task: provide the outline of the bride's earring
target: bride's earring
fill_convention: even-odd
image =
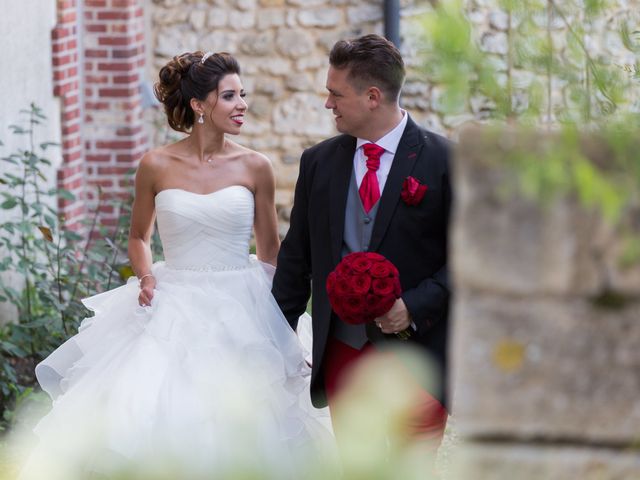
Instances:
[[[204,117],[202,113],[201,114],[200,112],[199,117],[197,121],[200,124],[204,124]]]

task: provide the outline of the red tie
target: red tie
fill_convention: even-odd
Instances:
[[[364,153],[367,158],[366,163],[367,171],[361,183],[359,190],[360,197],[365,211],[367,214],[380,197],[379,185],[376,173],[380,165],[380,157],[385,151],[385,149],[373,143],[368,143],[363,145],[363,149]]]

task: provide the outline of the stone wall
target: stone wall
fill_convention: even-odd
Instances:
[[[172,56],[182,52],[196,50],[229,51],[239,58],[243,72],[242,79],[248,95],[249,113],[238,142],[267,154],[274,164],[277,176],[277,199],[282,232],[286,231],[293,191],[298,171],[298,160],[303,149],[335,133],[332,115],[324,108],[326,75],[329,50],[337,40],[367,33],[383,33],[383,2],[378,0],[192,0],[185,2],[174,0],[153,0],[149,7],[150,20],[153,27],[152,46],[148,63],[148,78],[154,83],[159,68]],[[430,110],[428,97],[429,87],[414,68],[405,86],[404,105],[419,122],[443,131],[443,127]],[[425,9],[425,1],[407,0],[402,3],[401,31],[407,29]],[[154,116],[155,142],[161,143],[176,136],[167,131],[163,115]],[[411,53],[407,50],[407,64],[415,66]]]
[[[174,55],[191,50],[229,51],[237,56],[243,69],[243,82],[248,93],[249,115],[238,141],[268,155],[274,163],[278,181],[277,201],[282,231],[286,231],[294,183],[297,176],[299,156],[304,148],[335,133],[332,117],[324,108],[328,51],[336,40],[368,33],[383,33],[383,0],[147,0],[147,13],[150,29],[147,68],[148,84],[153,83],[161,66]],[[424,0],[402,0],[401,5],[401,49],[410,71],[403,91],[402,104],[419,124],[440,133],[449,134],[464,121],[486,117],[486,104],[478,99],[469,103],[467,111],[452,115],[445,115],[439,101],[443,86],[431,84],[420,68],[419,39],[421,15],[431,9],[431,2]],[[465,0],[463,4],[481,46],[504,71],[507,67],[507,15],[500,10],[498,0]],[[617,33],[620,19],[632,19],[640,10],[632,8],[638,1],[616,0],[593,27],[593,32],[586,37],[593,56],[600,55],[620,65],[635,64],[634,56],[622,45]],[[162,113],[149,114],[153,143],[158,144],[177,137],[168,130]],[[553,33],[556,47],[562,58],[567,47],[565,28],[556,21]],[[531,76],[516,69],[514,87],[525,89]],[[558,83],[553,97],[562,102],[564,85]]]
[[[543,159],[544,153],[553,150],[554,138],[506,131],[489,143],[479,130],[463,133],[455,165],[457,192],[452,246],[453,270],[455,280],[454,337],[452,352],[454,405],[457,431],[462,444],[464,470],[460,478],[507,480],[640,478],[640,457],[637,453],[640,427],[640,264],[621,261],[631,234],[640,239],[639,208],[628,209],[619,226],[604,220],[596,210],[583,208],[570,194],[546,203],[520,195],[515,171],[504,161],[512,148],[526,145]],[[591,139],[586,153],[600,165],[609,165],[614,153]]]

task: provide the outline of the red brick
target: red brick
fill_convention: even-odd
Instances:
[[[63,121],[69,121],[80,117],[80,110],[78,109],[73,109],[71,110],[63,113],[62,117]]]
[[[80,132],[80,127],[79,123],[75,123],[75,124],[63,126],[62,129],[62,135],[69,135]]]
[[[99,186],[105,188],[109,188],[113,187],[114,183],[112,179],[98,179],[100,180],[95,180],[91,182],[93,186],[94,185]]]
[[[128,20],[132,17],[132,13],[126,10],[124,11],[111,10],[105,11],[98,12],[97,17],[98,20]]]
[[[78,106],[79,102],[79,98],[77,94],[73,95],[74,94],[68,94],[70,95],[65,95],[63,101],[63,106],[67,109],[71,108],[75,108]]]
[[[106,63],[100,62],[102,63],[98,63],[98,71],[125,71],[134,69],[134,64],[125,62],[120,62]]]
[[[116,23],[112,23],[109,27],[111,33],[121,33],[125,34],[129,32],[131,28],[131,25],[127,24]]]
[[[87,24],[86,23],[85,28],[87,32],[96,33],[106,33],[108,28],[106,24]]]
[[[138,1],[134,0],[111,0],[111,4],[112,8],[123,7],[131,7],[136,5]]]
[[[53,67],[63,65],[70,64],[73,60],[74,59],[73,54],[68,54],[64,55],[57,55],[53,57]]]
[[[87,110],[106,110],[110,108],[110,104],[106,102],[87,102],[86,101],[85,106]]]
[[[87,162],[109,162],[111,159],[111,155],[109,154],[87,154],[85,158]]]
[[[61,167],[58,171],[58,179],[70,178],[71,177],[75,174],[82,173],[83,169],[82,165],[72,166],[67,166]]]
[[[93,84],[105,84],[110,82],[110,77],[106,75],[95,75],[91,74],[93,75],[86,75],[84,80],[88,83]]]
[[[86,7],[98,7],[96,8],[106,7],[106,0],[84,0],[84,3]]]
[[[115,150],[120,149],[131,149],[135,147],[135,142],[131,141],[117,140],[101,140],[103,141],[98,140],[96,143],[96,148],[101,149],[111,149]]]
[[[58,0],[57,5],[58,10],[62,10],[75,8],[76,4],[75,0]]]
[[[82,151],[80,150],[76,150],[76,151],[68,153],[63,153],[63,162],[66,164],[82,158]]]
[[[109,36],[105,37],[98,37],[98,45],[115,46],[121,46],[128,45],[133,43],[133,39],[126,36],[122,37]]]
[[[110,205],[107,205],[101,204],[98,210],[101,213],[107,214],[111,214],[115,213],[114,211],[114,207]],[[104,187],[112,187],[112,182],[110,181],[98,181],[100,182],[95,182],[95,183]],[[102,185],[102,183],[108,183],[108,185]]]
[[[84,53],[85,53],[85,58],[107,58],[109,53],[107,50],[101,49],[86,49]]]
[[[135,95],[137,92],[137,88],[101,88],[99,91],[99,97],[116,97],[118,98],[123,97],[129,97]]]
[[[63,139],[62,144],[62,148],[67,150],[77,146],[81,145],[81,139],[78,137],[70,137],[72,138]],[[76,116],[79,117],[79,111],[76,111]],[[63,117],[66,115],[64,113]]]
[[[128,127],[121,127],[116,130],[116,135],[121,136],[132,136],[138,134],[143,131],[142,130],[142,126],[138,126],[134,127],[126,126]]]
[[[79,189],[79,188],[83,187],[84,183],[84,179],[83,177],[79,177],[75,179],[70,181],[66,181],[64,182],[65,186],[66,189],[71,190]]]
[[[112,54],[113,58],[128,58],[133,57],[140,53],[142,49],[139,47],[130,47],[132,48],[124,49],[113,49]]]
[[[130,169],[129,167],[121,166],[110,166],[108,167],[98,167],[97,171],[98,175],[123,175],[127,173]]]
[[[75,11],[68,11],[58,16],[58,22],[61,23],[71,23],[75,22],[77,17]]]
[[[70,82],[62,85],[58,85],[54,86],[54,96],[63,96],[63,95],[72,91],[77,90],[77,84],[74,82]]]
[[[52,30],[52,40],[56,40],[64,38],[71,36],[72,32],[72,29],[70,28],[57,27]]]
[[[112,79],[114,84],[136,83],[136,86],[139,82],[140,77],[139,73],[130,73],[132,74],[124,75],[114,75]]]
[[[54,82],[58,82],[65,79],[67,77],[66,72],[65,70],[54,71],[53,74],[53,78]]]

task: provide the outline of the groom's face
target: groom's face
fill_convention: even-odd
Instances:
[[[349,68],[337,69],[330,65],[328,73],[326,87],[328,91],[328,95],[324,108],[331,109],[335,117],[336,127],[339,132],[349,134],[356,137],[367,138],[366,133],[370,117],[369,98],[365,88],[361,93],[356,89],[348,78]]]

